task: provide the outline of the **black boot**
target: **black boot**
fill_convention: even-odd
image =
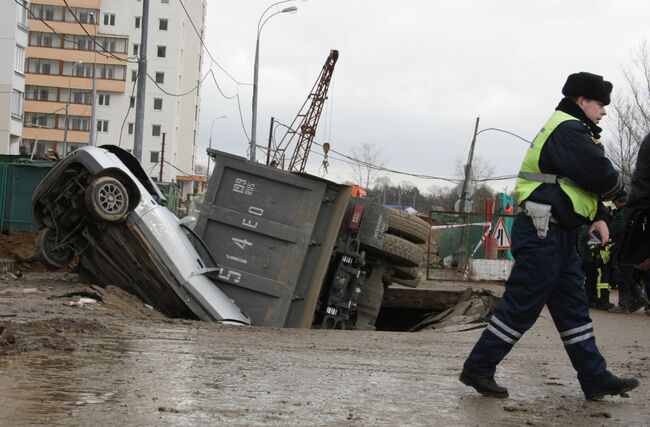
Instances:
[[[462,383],[473,388],[482,395],[500,398],[507,398],[509,395],[507,389],[498,385],[495,381],[493,377],[484,377],[471,373],[464,369],[461,373],[459,379]]]
[[[600,400],[606,395],[621,395],[638,387],[640,383],[636,378],[621,378],[614,376],[612,378],[594,389],[589,391],[584,392],[586,400]]]

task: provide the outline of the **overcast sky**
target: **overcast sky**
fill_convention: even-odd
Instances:
[[[339,49],[339,58],[315,141],[330,143],[332,150],[348,155],[363,142],[378,147],[387,168],[411,173],[450,177],[457,176],[457,163],[466,161],[476,118],[480,116],[480,128],[501,128],[531,140],[561,99],[561,88],[568,74],[584,70],[602,75],[614,84],[614,94],[624,86],[622,67],[631,64],[632,55],[644,39],[650,39],[650,2],[646,0],[630,1],[588,0],[558,1],[470,0],[424,1],[342,0],[312,0],[284,2],[279,8],[295,5],[299,10],[294,14],[280,14],[268,20],[261,34],[257,142],[266,146],[271,116],[290,125],[313,86],[331,49]],[[208,0],[205,43],[218,65],[205,54],[204,73],[212,69],[225,96],[239,95],[244,126],[250,137],[253,70],[256,30],[260,15],[274,1],[252,0]],[[228,118],[214,121],[212,147],[245,156],[248,145],[235,99],[225,99],[210,78],[202,87],[197,162],[206,164],[205,150],[214,118],[224,115]],[[512,136],[488,130],[477,138],[475,155],[495,166],[494,175],[516,175],[528,144]],[[333,158],[339,155],[331,153],[328,179],[340,182],[353,179],[346,164]],[[391,183],[411,182],[424,191],[432,185],[451,185],[443,181],[418,179],[392,174]],[[318,174],[322,149],[314,144],[307,172]],[[513,181],[492,182],[494,188],[512,190]],[[279,138],[284,134],[280,127],[275,135]],[[228,77],[219,67],[223,67],[233,78]],[[607,118],[600,124],[607,129]],[[258,149],[258,160],[264,156]]]

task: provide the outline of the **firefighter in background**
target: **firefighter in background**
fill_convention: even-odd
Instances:
[[[593,259],[596,273],[594,302],[591,306],[597,309],[608,310],[616,307],[609,300],[611,290],[612,272],[612,242],[611,239],[604,244],[599,241],[588,242],[590,251]]]
[[[589,234],[597,234],[602,242],[610,240],[603,200],[612,200],[623,188],[622,179],[605,156],[604,150],[598,139],[602,130],[597,124],[606,113],[605,106],[609,104],[612,84],[596,74],[581,72],[569,75],[562,91],[564,97],[534,140],[524,158],[515,189],[516,202],[523,208],[514,223],[512,233],[512,251],[515,261],[502,298],[489,323],[466,360],[459,380],[484,395],[505,398],[509,391],[495,382],[494,377],[497,365],[502,361],[521,337],[534,323],[546,304],[573,366],[586,400],[598,400],[607,395],[620,395],[639,386],[637,378],[620,378],[609,372],[604,358],[597,348],[577,252],[577,228],[583,224],[590,224]]]

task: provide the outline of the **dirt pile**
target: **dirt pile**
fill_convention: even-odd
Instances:
[[[39,255],[35,243],[36,233],[28,232],[14,232],[7,234],[0,234],[0,260],[13,260],[14,262],[11,268],[5,268],[6,271],[12,270],[19,271],[27,271],[42,272],[48,270],[39,262]],[[7,262],[5,265],[9,266],[11,264]]]

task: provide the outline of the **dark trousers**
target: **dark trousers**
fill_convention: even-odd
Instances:
[[[506,285],[504,294],[488,325],[465,362],[464,368],[473,373],[488,377],[494,376],[496,367],[519,339],[535,322],[544,306],[548,307],[583,390],[588,391],[613,377],[596,345],[588,304],[576,248],[576,232],[552,224],[545,239],[540,239],[529,217],[521,213],[514,222],[512,233],[512,252],[515,259],[515,264]]]

